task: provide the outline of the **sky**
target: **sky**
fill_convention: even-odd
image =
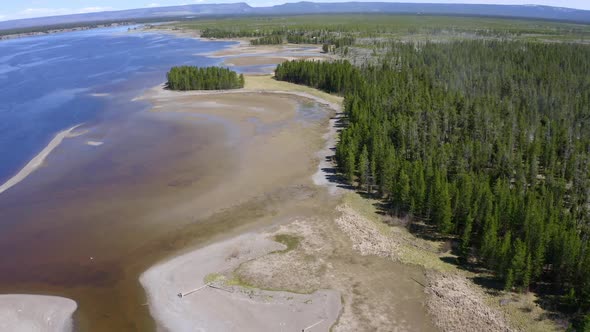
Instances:
[[[297,2],[301,0],[123,0],[125,1],[117,0],[0,0],[0,21],[27,18],[82,13],[150,7],[169,6],[187,4],[210,3],[246,2],[252,6],[270,6],[287,2]],[[502,4],[531,4],[555,6],[590,10],[590,0],[544,0],[400,0],[400,2],[452,3]],[[351,0],[311,0],[318,2],[342,2]],[[370,1],[387,1],[385,0],[367,0]]]

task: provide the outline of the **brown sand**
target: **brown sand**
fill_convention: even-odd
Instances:
[[[299,56],[294,55],[292,56],[286,56],[278,57],[272,55],[280,55],[282,51],[278,49],[276,53],[271,53],[267,56],[268,55],[252,56],[245,56],[229,57],[224,60],[223,64],[229,66],[250,66],[270,64],[278,64],[287,61],[298,60],[319,61],[323,61],[329,58],[320,55],[314,56],[307,56],[303,55]]]
[[[240,43],[232,47],[211,53],[207,53],[207,55],[215,57],[240,56],[245,56],[260,55],[258,56],[273,54],[281,54],[288,53],[294,56],[298,54],[302,56],[309,56],[308,53],[312,53],[320,57],[327,56],[322,52],[321,45],[304,45],[294,44],[272,45],[266,45],[254,46],[244,43]]]

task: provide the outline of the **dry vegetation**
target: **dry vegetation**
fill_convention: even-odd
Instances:
[[[260,75],[258,76],[246,76],[245,89],[252,90],[258,90],[262,91],[266,90],[271,91],[285,91],[306,93],[328,101],[332,103],[341,103],[344,98],[333,95],[308,87],[281,81],[274,80],[271,75]]]
[[[435,323],[442,331],[487,331],[491,332],[514,331],[510,326],[503,314],[497,310],[490,307],[485,301],[485,296],[482,291],[474,286],[465,278],[457,274],[449,273],[445,274],[432,271],[429,271],[428,276],[429,282],[425,290],[429,295],[427,305],[429,311],[435,319]]]
[[[534,294],[520,294],[486,289],[472,281],[476,274],[459,269],[455,266],[440,259],[453,256],[447,252],[441,252],[444,242],[428,241],[414,236],[403,226],[391,226],[383,222],[384,217],[379,215],[375,207],[377,201],[363,198],[357,194],[350,193],[345,195],[344,204],[337,208],[343,214],[335,221],[351,239],[354,246],[360,253],[377,255],[400,261],[405,264],[422,266],[426,272],[426,279],[424,291],[428,294],[427,307],[435,325],[443,331],[549,331],[559,330],[557,324],[549,318],[549,313],[541,308],[537,303]],[[384,249],[386,246],[396,251],[387,253]]]

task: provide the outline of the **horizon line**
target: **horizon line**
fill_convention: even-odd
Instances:
[[[5,15],[0,15],[0,22],[3,23],[15,21],[33,20],[37,19],[65,17],[94,14],[107,13],[112,13],[137,10],[146,9],[155,9],[164,8],[205,6],[212,5],[227,5],[244,4],[251,8],[269,8],[291,4],[306,3],[329,4],[356,3],[360,4],[373,3],[379,3],[427,5],[434,5],[438,6],[455,5],[482,6],[515,7],[543,7],[559,9],[565,9],[575,11],[581,11],[590,12],[590,9],[551,5],[530,3],[522,4],[475,3],[469,2],[424,2],[402,1],[360,1],[356,0],[350,1],[316,1],[302,0],[303,1],[277,3],[273,5],[253,5],[248,3],[248,1],[224,2],[198,3],[191,3],[175,5],[155,6],[148,6],[122,9],[108,8],[99,8],[103,10],[92,10],[98,7],[81,8],[76,12],[64,14],[36,16],[12,19]],[[452,13],[440,13],[446,15],[452,15]],[[481,16],[489,16],[482,13]],[[140,18],[128,18],[131,20]],[[109,18],[104,21],[111,21]],[[111,19],[117,21],[121,19]],[[490,15],[494,17],[499,15]],[[208,14],[212,16],[216,14]],[[182,18],[182,15],[177,16]],[[380,12],[384,14],[387,12]],[[510,18],[512,16],[505,16]],[[504,15],[499,16],[504,17]]]

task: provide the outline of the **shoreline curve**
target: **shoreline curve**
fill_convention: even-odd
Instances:
[[[38,295],[28,294],[0,294],[0,330],[4,331],[25,332],[29,331],[52,332],[68,332],[73,331],[73,314],[77,309],[77,303],[71,299],[57,296]]]
[[[247,330],[272,329],[278,326],[301,327],[307,326],[327,331],[337,321],[342,309],[339,292],[335,290],[319,290],[311,294],[304,295],[281,291],[249,290],[251,297],[245,297],[238,287],[230,287],[207,280],[210,276],[215,276],[222,271],[234,270],[243,262],[263,256],[282,246],[270,239],[270,234],[263,232],[250,232],[178,255],[153,265],[141,274],[139,280],[145,291],[150,314],[160,328],[174,330],[187,330],[189,326],[210,330],[224,330],[239,325]],[[329,121],[327,130],[322,137],[324,143],[316,155],[319,160],[316,171],[310,176],[315,186],[326,186],[331,195],[337,194],[337,186],[330,181],[326,169],[332,167],[326,157],[331,155],[337,139],[336,123],[341,113],[341,105],[310,93],[276,88],[247,88],[232,90],[186,91],[179,92],[164,89],[163,85],[158,85],[136,99],[171,98],[180,95],[187,96],[253,94],[277,94],[303,98],[317,103],[335,113]],[[232,316],[231,322],[222,317]],[[199,292],[187,298],[184,296]]]

